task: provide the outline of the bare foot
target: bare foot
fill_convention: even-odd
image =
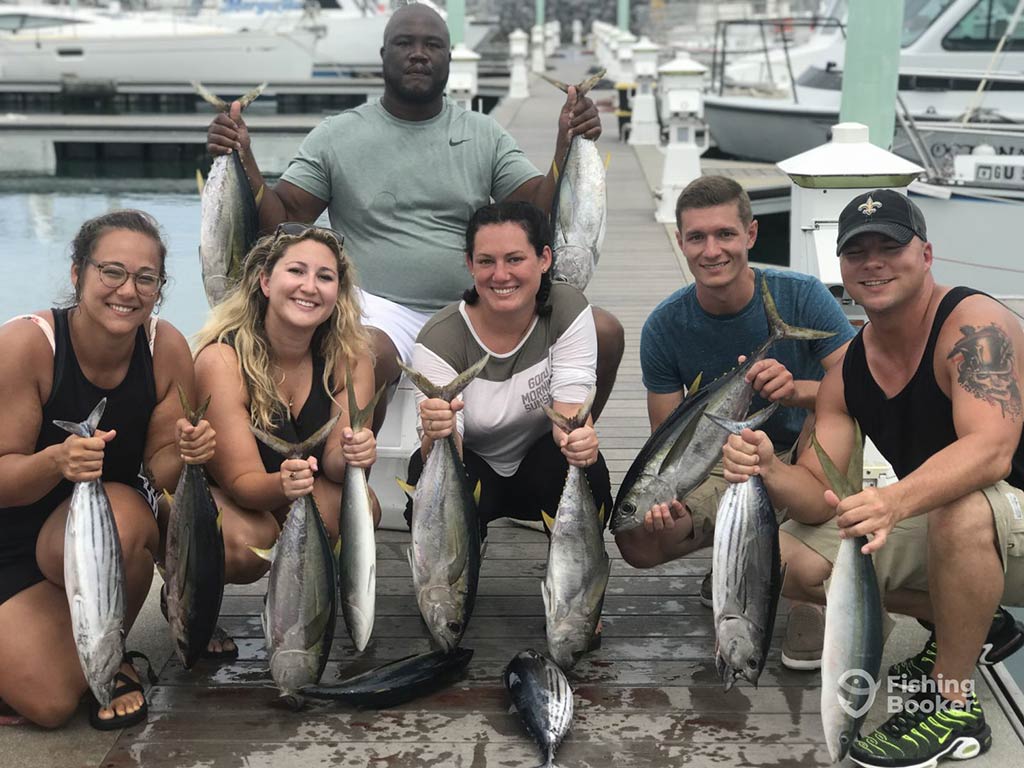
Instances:
[[[131,714],[139,710],[143,705],[145,701],[143,693],[139,691],[131,691],[122,695],[116,696],[112,699],[110,708],[100,708],[98,714],[99,720],[107,720]],[[137,683],[140,681],[138,674],[130,662],[123,662],[119,671]],[[115,694],[119,687],[115,686]]]
[[[213,634],[207,646],[206,651],[207,655],[217,656],[232,655],[237,653],[238,649],[236,644],[232,638],[218,625],[214,630]]]

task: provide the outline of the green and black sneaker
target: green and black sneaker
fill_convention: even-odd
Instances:
[[[992,744],[991,732],[985,721],[983,711],[973,691],[968,698],[969,705],[957,705],[932,692],[916,694],[904,702],[904,708],[868,736],[855,741],[850,751],[851,760],[867,768],[933,768],[943,759],[967,760],[986,752]]]
[[[1000,606],[994,614],[991,626],[978,658],[978,664],[988,666],[994,665],[1002,661],[1024,646],[1024,625],[1005,609]],[[936,638],[933,630],[923,649],[915,655],[890,666],[887,673],[890,689],[911,690],[931,674],[936,656]]]

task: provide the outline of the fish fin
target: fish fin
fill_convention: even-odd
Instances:
[[[346,388],[348,400],[350,425],[353,431],[357,431],[365,425],[375,409],[378,402],[387,385],[385,384],[381,386],[366,407],[360,409],[357,402],[350,367],[346,364]]]
[[[811,442],[827,480],[833,491],[842,499],[854,494],[854,491],[846,477],[841,473],[832,460],[820,445],[814,432],[811,437]]]
[[[331,619],[333,611],[329,600],[324,608],[309,621],[303,629],[305,649],[310,649],[315,645],[324,637],[325,631]]]
[[[223,519],[223,507],[217,507],[216,524],[218,531],[222,531]]]
[[[689,397],[697,393],[702,382],[703,372],[704,371],[700,371],[696,376],[690,386],[686,391],[686,397]]]
[[[208,395],[208,396],[204,402],[195,413],[195,422],[196,424],[204,418],[207,412],[212,399],[212,395]]]
[[[555,518],[551,516],[546,512],[542,509],[541,511],[542,519],[548,531],[553,531],[556,522]]]
[[[473,491],[473,497],[476,504],[479,505],[480,500],[481,496],[482,485],[479,479]]]
[[[260,84],[253,89],[242,96],[238,99],[241,105],[242,110],[246,109],[249,105],[260,96],[269,83],[265,81]]]
[[[605,157],[604,164],[604,165],[606,172],[610,165],[611,160],[611,156],[610,152],[608,152]]]
[[[288,442],[269,434],[250,424],[250,430],[257,439],[276,453],[284,457],[295,458],[301,458],[307,456],[326,439],[342,414],[339,412],[307,439],[297,444]]]
[[[257,209],[259,209],[261,205],[262,200],[264,196],[265,189],[265,185],[261,185],[259,189],[254,196],[254,204]]]
[[[603,502],[598,512],[598,517],[603,529],[606,513],[606,508]]]
[[[415,492],[415,486],[409,483],[403,479],[396,476],[395,480],[399,487],[406,495],[410,497],[414,496]]]
[[[248,549],[254,554],[260,558],[268,562],[273,563],[276,553],[276,544],[269,549],[260,548],[252,546],[248,546]]]
[[[705,417],[720,427],[726,430],[732,434],[739,434],[744,428],[756,429],[761,426],[777,411],[780,404],[776,402],[758,411],[745,420],[741,421],[730,420],[715,414],[705,413]]]
[[[164,498],[169,505],[173,505],[174,499],[173,495],[165,488],[162,493]]]
[[[854,422],[855,430],[855,437],[847,472],[846,476],[851,489],[858,491],[863,489],[864,442],[859,422],[855,418]]]
[[[583,96],[588,92],[606,75],[606,69],[602,69],[590,77],[575,85],[579,97]],[[563,82],[549,77],[543,74],[539,73],[541,78],[564,92],[568,93],[569,84]]]
[[[761,294],[770,329],[769,337],[774,340],[781,339],[816,340],[830,338],[836,335],[835,332],[830,332],[788,325],[782,320],[768,286],[766,277],[762,273],[761,282]]]
[[[435,397],[450,402],[470,384],[489,362],[490,358],[489,354],[485,354],[478,361],[469,367],[444,386],[438,386],[429,381],[425,376],[405,365],[401,360],[397,361],[399,366],[409,378],[428,398]]]
[[[541,73],[538,73],[540,77],[563,92],[568,92],[569,84],[553,78]]]
[[[575,418],[569,417],[557,412],[545,404],[542,404],[542,409],[552,423],[556,425],[559,429],[568,434],[576,428]]]
[[[191,535],[184,536],[184,547],[178,565],[178,596],[179,601],[183,599],[187,579],[184,577],[188,574],[189,561],[191,554]]]
[[[550,598],[548,590],[546,584],[546,582],[543,578],[540,583],[541,583],[541,589],[542,599],[545,610],[545,615],[547,615],[549,611],[550,602]]]
[[[201,171],[198,169],[196,169],[196,179],[198,191],[199,194],[202,195],[205,187],[205,180],[203,179]]]
[[[214,94],[197,81],[191,81],[192,86],[201,97],[207,102],[216,108],[218,112],[228,112],[230,108],[230,104]]]
[[[333,548],[332,553],[336,561],[339,559],[342,546],[342,537],[340,531],[338,538]]]
[[[73,422],[61,420],[54,420],[52,423],[57,426],[72,434],[85,437],[90,437],[94,435],[105,409],[107,400],[105,396],[97,404],[84,421],[80,422]]]
[[[664,472],[666,468],[677,462],[691,442],[701,418],[706,412],[706,405],[701,415],[691,419],[684,430],[680,434],[662,462],[658,470],[658,474]]]
[[[558,182],[560,175],[557,164],[553,159],[552,164],[552,169],[555,181]]]

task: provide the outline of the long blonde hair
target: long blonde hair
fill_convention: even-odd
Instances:
[[[321,386],[335,403],[334,393],[344,384],[330,381],[332,375],[342,359],[354,369],[358,358],[370,353],[369,335],[360,320],[361,310],[356,291],[357,280],[354,266],[343,249],[343,240],[332,230],[310,226],[300,234],[294,235],[281,232],[261,238],[246,256],[239,280],[220,304],[213,308],[205,324],[193,339],[196,354],[212,343],[226,343],[233,347],[237,356],[239,373],[249,396],[250,417],[254,425],[267,431],[274,428],[274,414],[284,412],[286,407],[279,395],[271,371],[272,355],[264,323],[268,301],[261,288],[260,277],[269,275],[289,247],[304,240],[312,240],[327,246],[335,254],[339,284],[337,302],[329,318],[316,328],[311,343],[314,353],[319,352],[325,362]]]

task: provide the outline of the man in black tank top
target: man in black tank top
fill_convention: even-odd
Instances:
[[[851,343],[842,366],[829,370],[818,392],[816,432],[822,446],[844,472],[855,441],[855,419],[902,479],[886,487],[870,488],[840,501],[828,487],[814,451],[806,451],[792,467],[774,459],[771,442],[760,432],[732,438],[724,451],[725,479],[739,483],[755,471],[761,475],[776,507],[787,507],[791,519],[783,526],[782,553],[789,566],[785,593],[792,598],[824,603],[824,585],[842,537],[871,536],[863,551],[871,553],[887,609],[935,624],[932,636],[922,653],[890,668],[884,694],[897,687],[914,691],[913,701],[872,734],[855,742],[849,754],[861,766],[924,766],[944,757],[964,759],[979,755],[991,746],[991,734],[971,684],[975,663],[995,663],[1024,644],[1021,626],[999,604],[1024,605],[1024,453],[1021,381],[1024,374],[1024,333],[1016,317],[997,301],[970,289],[937,286],[931,272],[933,256],[921,212],[907,197],[890,190],[877,190],[854,198],[840,215],[837,250],[846,291],[865,309],[870,322]]]

